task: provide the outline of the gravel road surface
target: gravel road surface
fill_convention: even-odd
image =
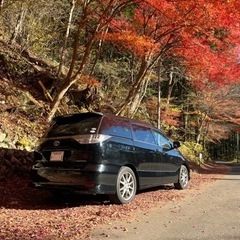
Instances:
[[[204,240],[240,240],[240,165],[232,166],[231,171],[222,178],[208,185],[202,189],[178,201],[176,200],[168,203],[163,208],[152,210],[146,214],[137,213],[137,217],[135,220],[126,222],[115,222],[110,225],[105,225],[95,229],[92,235],[92,240],[99,240],[108,239],[113,240],[117,239],[130,240],[191,240],[199,239]]]

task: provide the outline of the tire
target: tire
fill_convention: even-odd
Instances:
[[[129,167],[125,167],[125,166],[120,168],[117,178],[116,187],[116,193],[112,195],[109,195],[111,202],[118,204],[127,204],[131,202],[134,198],[136,194],[137,185],[136,178],[136,177],[133,171]]]
[[[178,189],[183,190],[181,189],[186,189],[188,187],[189,177],[189,172],[186,166],[184,165],[183,164],[180,168],[178,178],[178,182],[176,183],[174,183],[175,188]]]

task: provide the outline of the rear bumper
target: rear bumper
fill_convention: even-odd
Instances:
[[[116,188],[115,187],[117,176],[118,170],[119,170],[117,166],[93,165],[95,166],[91,166],[91,170],[71,169],[42,167],[40,168],[33,166],[31,173],[31,182],[30,184],[32,187],[53,190],[61,190],[65,192],[70,192],[74,191],[79,192],[85,194],[113,194]],[[103,171],[107,169],[107,171]]]
[[[56,183],[48,182],[33,182],[33,180],[30,184],[30,186],[35,188],[42,189],[51,190],[60,191],[64,193],[73,193],[75,192],[83,194],[89,194],[93,195],[102,194],[113,194],[115,191],[115,187],[113,186],[100,184],[98,185],[91,184],[93,185],[82,185],[66,184],[60,183],[54,182]]]

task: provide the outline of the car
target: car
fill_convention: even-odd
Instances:
[[[86,112],[59,116],[54,118],[50,128],[40,140],[39,146],[34,152],[34,164],[31,169],[31,186],[38,188],[42,188],[61,193],[76,192],[83,194],[107,194],[112,202],[118,204],[126,204],[131,202],[139,190],[150,188],[167,184],[174,184],[175,188],[179,189],[183,189],[187,188],[190,178],[190,170],[188,161],[179,151],[180,141],[173,142],[165,135],[161,131],[150,124],[140,121],[103,113],[95,112]]]

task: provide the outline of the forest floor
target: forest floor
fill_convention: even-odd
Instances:
[[[1,194],[0,203],[0,239],[11,240],[17,239],[20,240],[38,239],[45,240],[49,239],[53,240],[66,239],[70,240],[91,239],[91,234],[94,229],[101,225],[111,224],[120,220],[125,221],[134,220],[139,213],[144,214],[155,208],[161,208],[166,204],[173,201],[179,201],[187,195],[196,194],[196,191],[201,191],[204,187],[217,179],[221,178],[222,174],[228,171],[229,167],[223,164],[207,164],[198,169],[198,172],[192,172],[189,188],[183,191],[175,190],[171,185],[167,185],[141,192],[137,194],[135,199],[132,203],[125,205],[112,205],[109,201],[107,197],[101,196],[69,195],[71,196],[58,197],[54,196],[47,191],[30,188],[28,177],[22,178],[14,176],[4,181],[0,182],[0,190]],[[126,229],[121,230],[126,232]]]

